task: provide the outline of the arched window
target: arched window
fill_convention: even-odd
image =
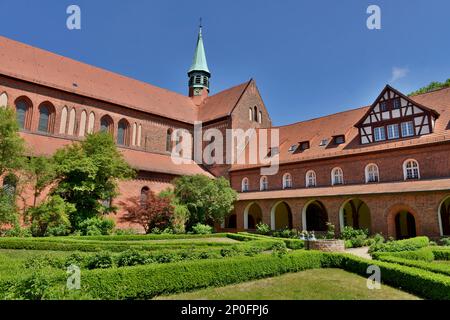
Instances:
[[[341,168],[337,167],[332,170],[331,177],[332,181],[332,185],[340,185],[344,183],[343,174],[343,172]]]
[[[138,143],[136,143],[137,133],[137,123],[135,123],[133,124],[132,133],[132,146],[134,146]]]
[[[140,200],[141,206],[145,206],[147,202],[150,190],[151,189],[147,186],[144,186],[141,190],[140,196]]]
[[[87,113],[84,109],[81,114],[80,122],[79,131],[78,135],[81,137],[85,136],[86,131],[87,117]]]
[[[416,160],[412,159],[408,159],[410,160],[406,160],[403,165],[404,174],[404,178],[405,180],[409,180],[420,179],[420,175],[419,164]]]
[[[141,146],[142,132],[142,125],[140,124],[139,123],[138,130],[136,141],[136,145],[139,147]]]
[[[118,124],[117,141],[118,145],[128,146],[129,144],[129,123],[125,119],[121,119]]]
[[[111,117],[107,115],[106,115],[102,117],[100,121],[100,131],[107,132],[111,134],[113,134],[113,121]]]
[[[369,164],[365,167],[365,171],[366,183],[370,183],[379,182],[379,173],[378,166],[375,164]]]
[[[169,128],[166,133],[166,150],[167,152],[171,152],[172,150],[172,142],[171,138],[173,131],[173,129]]]
[[[61,113],[60,122],[60,128],[59,133],[61,134],[65,134],[66,132],[67,119],[68,113],[68,108],[66,106],[62,109]]]
[[[3,92],[0,96],[0,107],[6,107],[8,104],[8,96],[6,92]]]
[[[91,112],[89,115],[89,117],[87,131],[88,134],[92,134],[94,132],[95,116],[94,112]]]
[[[259,111],[258,118],[258,123],[261,124],[262,122],[262,113],[263,112]]]
[[[3,182],[3,189],[6,194],[11,197],[12,197],[15,195],[17,186],[18,178],[13,174],[9,174],[5,176]]]
[[[242,192],[248,192],[249,190],[249,179],[245,177],[242,181],[242,186],[241,188]]]
[[[249,121],[253,121],[253,111],[251,107],[249,109]]]
[[[53,122],[54,116],[54,107],[49,103],[42,103],[39,107],[39,119],[38,130],[39,132],[48,133],[53,133],[53,126],[54,120]]]
[[[257,119],[258,111],[256,105],[254,108],[253,117],[253,121],[257,122],[259,120]]]
[[[75,107],[70,110],[69,118],[68,133],[68,135],[74,135],[75,131],[76,113]]]
[[[306,187],[315,187],[316,185],[316,175],[315,171],[311,170],[306,173],[306,180],[305,178],[306,183]]]
[[[292,188],[292,177],[290,173],[285,173],[283,176],[282,180],[283,184],[283,189],[290,188]]]
[[[32,109],[32,105],[30,100],[24,97],[20,97],[22,98],[17,99],[15,103],[16,107],[16,115],[17,119],[20,129],[30,130],[31,122]]]
[[[268,190],[268,178],[265,176],[264,176],[260,178],[260,190],[263,191]]]

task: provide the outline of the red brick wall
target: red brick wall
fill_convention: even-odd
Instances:
[[[406,210],[412,213],[415,218],[416,228],[417,235],[426,235],[433,238],[440,238],[439,222],[438,215],[439,207],[443,200],[450,196],[450,191],[446,192],[429,192],[374,195],[364,195],[356,197],[340,196],[308,198],[277,199],[250,201],[240,201],[236,203],[235,208],[238,230],[244,230],[244,210],[250,203],[255,202],[259,205],[263,213],[263,222],[271,226],[271,211],[274,206],[281,201],[287,203],[291,210],[293,218],[293,227],[302,231],[304,228],[302,215],[307,204],[313,200],[317,200],[321,202],[327,211],[329,221],[335,225],[338,233],[341,227],[339,215],[341,211],[341,207],[350,199],[357,198],[365,202],[369,208],[371,219],[371,233],[381,233],[385,236],[389,236],[396,237],[394,217],[400,210]]]
[[[305,176],[307,171],[312,170],[316,171],[317,186],[331,186],[331,172],[333,168],[340,167],[343,171],[345,184],[360,184],[365,183],[365,168],[367,164],[374,163],[378,165],[380,182],[404,181],[403,168],[403,164],[405,160],[412,158],[419,162],[420,172],[421,179],[425,179],[450,177],[450,144],[442,144],[433,146],[417,147],[411,149],[395,150],[355,156],[344,157],[326,160],[318,160],[295,164],[281,165],[278,174],[272,176],[268,176],[269,186],[269,190],[282,189],[282,178],[285,173],[289,172],[292,176],[293,188],[305,188]],[[250,170],[231,172],[231,183],[233,188],[239,191],[241,190],[241,182],[244,177],[249,178],[250,191],[259,191],[260,169]]]

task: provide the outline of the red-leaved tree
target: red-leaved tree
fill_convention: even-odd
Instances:
[[[120,204],[127,212],[121,219],[122,221],[141,225],[144,229],[146,233],[149,233],[152,229],[156,227],[162,230],[163,229],[169,226],[171,217],[172,217],[174,209],[169,198],[160,196],[149,190],[144,197],[135,197],[129,198],[125,201],[120,202]]]

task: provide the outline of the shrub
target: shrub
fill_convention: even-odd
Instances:
[[[231,247],[233,248],[222,248],[220,251],[221,256],[224,257],[230,257],[238,255],[236,248]]]
[[[67,267],[71,265],[75,265],[81,268],[86,265],[86,256],[84,256],[77,252],[74,252],[66,258],[65,263],[65,267]]]
[[[285,243],[283,242],[277,242],[273,244],[271,248],[272,250],[272,254],[276,256],[280,257],[287,254],[288,251]]]
[[[264,235],[266,235],[270,234],[271,230],[269,226],[268,225],[261,222],[256,225],[257,234],[258,233]]]
[[[441,238],[439,242],[441,245],[446,246],[450,246],[450,237],[444,237],[446,238]]]
[[[118,229],[114,229],[113,234],[116,235],[138,235],[139,233],[136,229],[132,228],[116,228]]]
[[[31,231],[34,236],[61,236],[69,234],[71,226],[69,219],[69,215],[75,212],[75,205],[66,202],[59,196],[53,196],[39,205],[31,208],[26,211],[31,217]]]
[[[285,230],[278,231],[274,231],[272,234],[273,237],[286,238],[297,238],[297,232],[294,228],[293,230],[287,229],[283,229]]]
[[[370,260],[364,259],[348,254],[338,254],[334,259],[330,260],[329,267],[334,267],[343,268],[344,270],[359,274],[365,277],[367,276],[367,269],[371,264],[380,267],[383,283],[429,299],[444,300],[450,299],[450,277],[432,272],[420,269],[382,261]]]
[[[45,297],[46,293],[50,286],[49,280],[41,274],[35,272],[24,280],[19,283],[19,284],[15,289],[15,293],[18,298],[29,300],[41,300]]]
[[[138,251],[131,249],[120,254],[117,259],[117,265],[118,267],[129,266],[141,265],[146,264],[152,262],[152,260],[146,255]]]
[[[326,225],[327,228],[326,239],[334,239],[335,237],[335,227],[331,222],[327,222]]]
[[[406,266],[418,268],[436,273],[444,274],[445,275],[450,276],[450,266],[446,264],[434,264],[427,261],[417,260],[412,260],[399,257],[392,256],[386,255],[381,255],[380,260],[394,263]]]
[[[433,253],[436,260],[450,260],[450,249],[445,248],[433,247],[435,248],[431,248],[431,250]]]
[[[235,257],[224,259],[216,259],[180,262],[168,264],[160,264],[140,266],[129,268],[119,268],[85,271],[83,275],[83,283],[80,294],[96,299],[149,299],[159,295],[190,291],[208,287],[216,287],[268,277],[275,276],[289,272],[295,272],[315,268],[321,268],[322,252],[299,252],[292,255],[284,255],[280,257],[275,257],[271,255],[262,255],[255,257]],[[124,286],[128,290],[123,290]]]
[[[79,223],[78,228],[82,235],[87,236],[110,235],[115,226],[114,220],[108,218],[98,217],[94,217],[85,220]]]
[[[138,224],[143,227],[146,233],[149,233],[153,228],[164,229],[169,226],[174,212],[174,208],[169,197],[157,195],[152,191],[147,191],[145,198],[139,197],[133,197],[129,198],[125,201],[121,201],[119,204],[125,209],[126,213],[121,219],[121,221]]]
[[[365,245],[369,242],[367,238],[368,238],[368,230],[366,229],[353,229],[353,228],[349,226],[345,226],[342,232],[341,233],[340,238],[344,240],[347,248],[360,247],[364,246]]]
[[[369,253],[376,252],[388,252],[409,251],[413,251],[425,247],[429,246],[429,240],[427,236],[422,236],[404,240],[390,241],[385,243],[377,244],[372,245],[369,249]]]
[[[194,234],[211,234],[213,229],[211,226],[202,224],[200,223],[198,223],[192,227],[192,230]]]
[[[86,266],[89,269],[102,269],[109,268],[113,267],[113,259],[111,253],[107,252],[108,251],[104,251],[91,256],[88,260]]]
[[[378,260],[382,260],[386,257],[396,257],[411,260],[420,260],[424,261],[431,262],[435,259],[433,252],[430,248],[423,248],[418,250],[412,251],[389,252],[373,252],[372,255],[373,258]]]
[[[31,229],[28,227],[23,227],[25,228],[20,227],[20,225],[16,224],[13,228],[6,230],[3,232],[3,236],[8,237],[31,237],[32,235]]]

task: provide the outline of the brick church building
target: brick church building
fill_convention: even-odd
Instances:
[[[340,230],[347,225],[398,238],[425,235],[436,238],[443,235],[450,235],[450,88],[410,97],[389,86],[385,87],[371,105],[311,120],[274,128],[254,79],[217,93],[210,94],[210,71],[208,67],[200,28],[192,65],[188,72],[188,95],[183,95],[63,57],[4,37],[0,37],[0,106],[15,107],[22,136],[27,144],[29,155],[51,155],[59,148],[82,139],[89,133],[105,130],[111,133],[128,163],[138,171],[136,179],[120,183],[120,195],[116,202],[151,191],[158,192],[170,186],[173,179],[181,175],[204,174],[211,177],[226,176],[239,194],[234,210],[218,230],[252,230],[261,221],[275,229],[290,228],[323,231],[328,220]],[[203,130],[214,128],[222,132],[231,129],[279,130],[280,145],[268,155],[278,155],[280,166],[277,175],[261,176],[261,164],[218,164],[208,165],[185,160],[183,164],[175,164],[171,156],[173,132],[180,128],[192,133],[197,122],[202,122]],[[130,227],[120,220],[123,211],[114,216],[120,227]],[[32,203],[32,194],[22,196],[26,205]]]

